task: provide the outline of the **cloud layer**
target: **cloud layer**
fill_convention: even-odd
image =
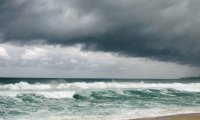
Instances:
[[[182,65],[179,65],[172,63],[153,61],[142,58],[125,57],[117,56],[107,52],[89,52],[82,51],[80,46],[69,47],[65,47],[50,45],[35,45],[17,46],[9,44],[0,44],[0,76],[15,77],[76,77],[86,78],[90,77],[97,78],[95,77],[104,78],[177,78],[185,76],[195,76],[199,75],[199,69],[194,67],[190,67]]]
[[[200,39],[200,25],[199,0],[155,0],[151,1],[147,0],[75,0],[33,0],[29,1],[25,0],[7,0],[5,1],[1,1],[0,6],[0,34],[1,42],[10,42],[20,44],[31,44],[40,43],[60,45],[65,46],[69,46],[77,44],[83,44],[82,49],[85,50],[110,52],[127,56],[146,57],[152,59],[163,61],[169,61],[181,64],[195,65],[200,66]],[[35,51],[26,51],[27,55],[25,57],[38,51],[36,48]],[[41,55],[45,55],[44,50]]]

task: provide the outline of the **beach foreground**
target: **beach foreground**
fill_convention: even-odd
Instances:
[[[131,119],[134,120],[200,120],[200,113],[194,113],[192,114],[185,114],[173,115],[169,116],[155,117],[147,118],[135,119]]]

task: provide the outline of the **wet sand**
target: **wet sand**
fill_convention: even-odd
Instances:
[[[138,119],[130,119],[133,120],[200,120],[200,113],[193,113],[191,114],[185,114],[173,115],[169,116],[157,117],[144,118]]]

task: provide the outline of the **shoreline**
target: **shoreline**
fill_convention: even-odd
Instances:
[[[190,113],[186,114],[182,114],[172,115],[157,117],[149,117],[145,118],[131,119],[129,120],[200,120],[200,113]]]

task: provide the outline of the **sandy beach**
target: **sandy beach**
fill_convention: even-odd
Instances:
[[[173,115],[169,116],[155,117],[147,118],[135,119],[131,119],[134,120],[200,120],[200,113],[194,113],[192,114],[185,114]]]

